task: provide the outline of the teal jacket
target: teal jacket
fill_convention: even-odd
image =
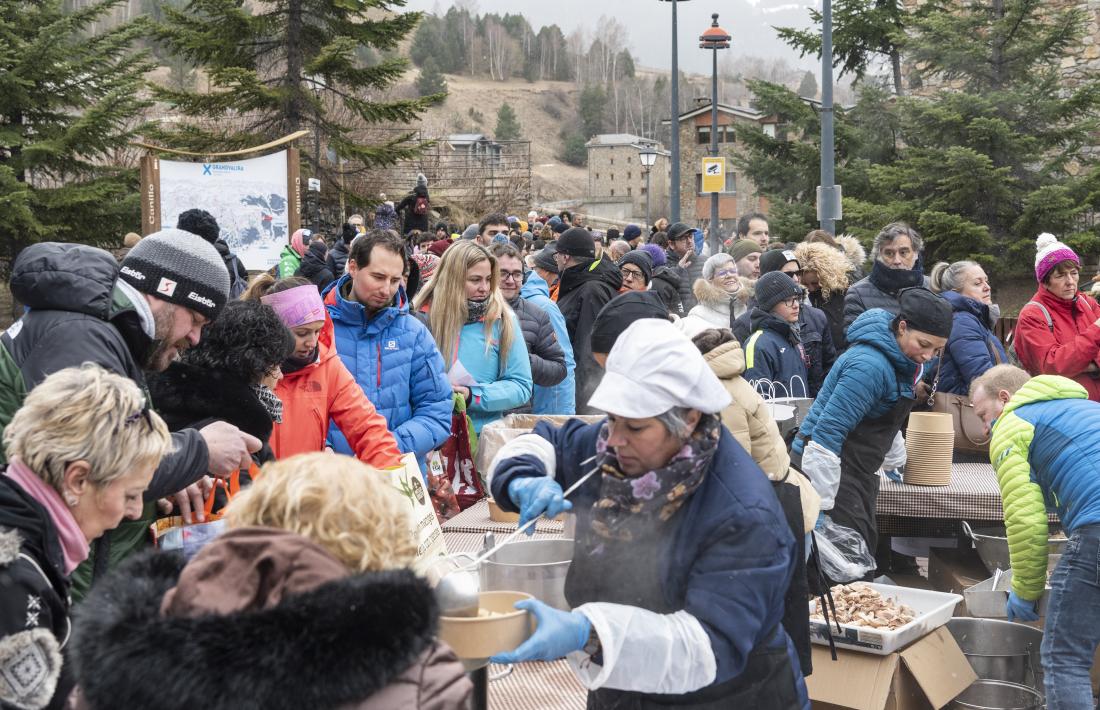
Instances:
[[[501,417],[509,410],[525,404],[532,397],[533,385],[529,357],[518,318],[509,310],[508,317],[512,319],[514,334],[509,352],[503,364],[500,355],[500,323],[493,324],[491,343],[486,343],[484,322],[477,322],[465,325],[460,334],[457,358],[478,384],[470,387],[471,397],[467,411],[478,434],[484,425]]]

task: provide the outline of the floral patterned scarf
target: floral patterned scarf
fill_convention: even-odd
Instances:
[[[701,484],[717,449],[721,427],[719,416],[705,413],[683,448],[663,467],[640,476],[629,477],[620,470],[614,448],[607,445],[609,427],[605,421],[598,436],[596,448],[602,476],[599,496],[593,507],[592,531],[600,538],[630,542],[654,524],[654,518],[661,522],[667,521],[678,511]]]

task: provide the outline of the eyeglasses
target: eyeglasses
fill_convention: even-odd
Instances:
[[[739,273],[737,269],[725,269],[727,270],[716,271],[715,274],[716,277],[722,278],[730,276],[737,276]]]
[[[623,278],[627,278],[632,280],[635,279],[643,278],[644,276],[643,272],[639,270],[630,268],[621,268],[621,274]]]
[[[524,272],[522,271],[505,271],[501,270],[501,280],[504,281],[512,280],[513,281],[522,281]]]
[[[801,301],[800,297],[791,297],[780,302],[784,305],[789,308],[793,308],[800,305]]]

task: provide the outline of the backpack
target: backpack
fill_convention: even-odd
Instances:
[[[1015,331],[1012,332],[1006,340],[1008,340],[1006,351],[1009,363],[1017,367],[1022,367],[1021,363],[1015,349]],[[1053,334],[1054,330],[1053,321],[1047,308],[1040,303],[1033,301],[1028,301],[1021,309],[1021,315],[1023,309],[1030,305],[1035,305],[1041,310],[1045,318],[1048,329]]]
[[[237,300],[240,296],[247,289],[248,283],[247,279],[241,277],[238,270],[239,261],[235,254],[230,254],[228,258],[225,262],[229,272],[230,281],[229,292],[229,300]]]
[[[429,208],[429,201],[427,197],[423,196],[417,196],[413,208],[413,213],[419,215],[424,215],[428,214]]]

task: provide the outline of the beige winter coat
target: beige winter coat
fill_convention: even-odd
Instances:
[[[809,532],[815,524],[820,507],[820,499],[807,477],[790,468],[790,458],[777,426],[762,398],[742,376],[745,369],[745,355],[739,343],[731,341],[718,346],[704,356],[707,364],[721,381],[732,398],[732,402],[721,414],[723,424],[772,481],[785,480],[789,483],[798,486],[802,504],[805,532]]]

